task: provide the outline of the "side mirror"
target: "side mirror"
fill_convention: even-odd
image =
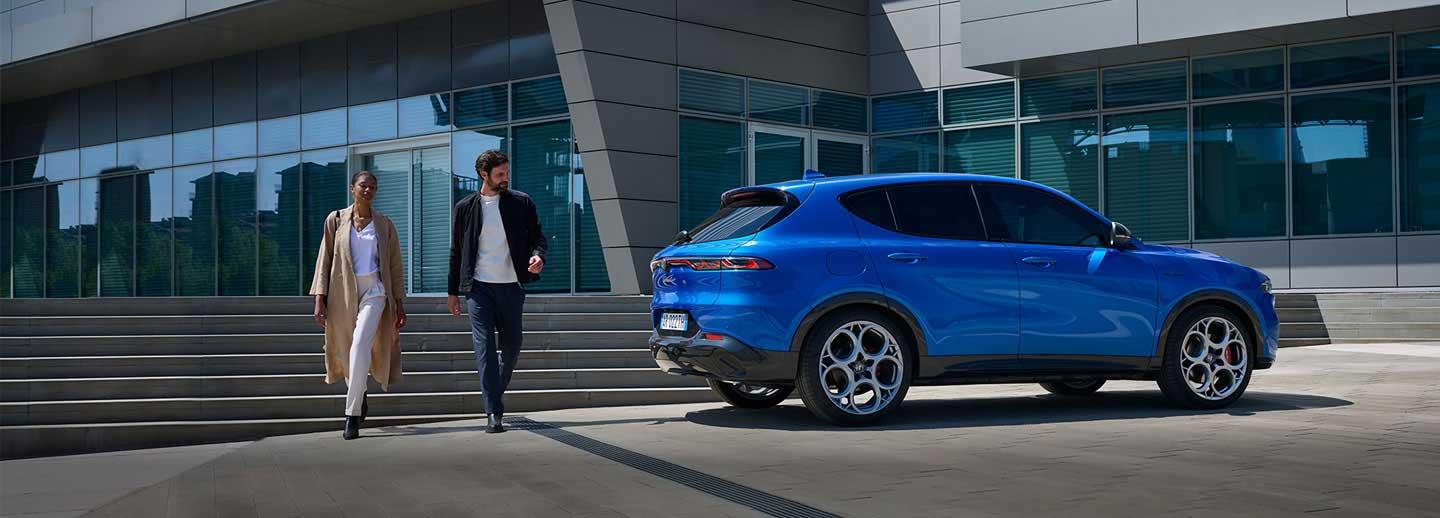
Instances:
[[[1134,248],[1133,236],[1127,227],[1117,222],[1112,222],[1111,236],[1110,243],[1112,248],[1121,249],[1125,249]]]

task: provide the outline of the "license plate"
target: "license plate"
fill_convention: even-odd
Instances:
[[[667,313],[662,314],[660,325],[661,330],[674,331],[685,331],[688,326],[687,314],[681,313]]]

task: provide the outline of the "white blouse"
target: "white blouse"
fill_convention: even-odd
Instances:
[[[363,229],[357,231],[353,225],[351,226],[350,245],[355,275],[366,275],[378,271],[377,246],[375,226],[373,221]]]

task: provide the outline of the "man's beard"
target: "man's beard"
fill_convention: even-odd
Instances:
[[[487,184],[494,192],[499,193],[507,191],[509,185],[508,181],[507,181],[496,184],[491,184],[487,182]]]

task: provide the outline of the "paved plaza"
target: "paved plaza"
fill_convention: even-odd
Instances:
[[[1224,412],[1191,412],[1167,408],[1153,383],[1113,382],[1093,397],[1052,397],[1034,385],[919,388],[883,427],[841,430],[820,424],[795,400],[770,411],[746,411],[710,404],[564,410],[513,416],[509,433],[486,436],[478,420],[366,430],[361,440],[341,441],[338,432],[280,437],[244,443],[0,462],[4,516],[414,516],[968,516],[977,515],[1087,516],[1226,515],[1440,516],[1440,344],[1356,344],[1284,349],[1276,368],[1258,372],[1244,399]]]

